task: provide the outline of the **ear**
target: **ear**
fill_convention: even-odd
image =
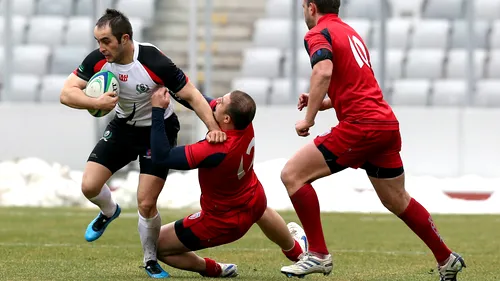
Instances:
[[[224,118],[223,122],[226,124],[228,124],[232,122],[232,120],[230,116],[226,114],[224,114]]]
[[[308,7],[310,10],[312,15],[315,15],[317,12],[317,7],[315,3],[313,2],[311,2],[308,6]]]
[[[128,34],[124,34],[123,36],[122,34],[122,41],[121,39],[122,44],[123,44],[127,43],[130,39],[130,36]]]

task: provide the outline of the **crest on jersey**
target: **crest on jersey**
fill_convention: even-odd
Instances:
[[[125,82],[129,81],[128,80],[128,75],[126,74],[119,74],[119,80]]]
[[[193,214],[188,217],[188,219],[193,220],[199,218],[201,215],[201,211],[198,212]]]
[[[136,89],[138,96],[139,94],[143,94],[149,92],[151,91],[149,90],[151,90],[149,86],[145,84],[138,84],[136,85]]]

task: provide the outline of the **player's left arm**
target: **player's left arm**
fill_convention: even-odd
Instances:
[[[328,91],[331,79],[333,68],[333,50],[331,37],[326,29],[320,32],[314,31],[309,31],[305,38],[305,44],[311,60],[311,65],[313,69],[310,81],[310,89],[306,115],[305,120],[312,125],[318,112],[323,106],[324,97]]]
[[[212,168],[218,166],[223,160],[225,156],[225,153],[210,153],[210,150],[208,146],[215,146],[216,145],[211,145],[206,142],[187,146],[171,147],[166,134],[164,122],[164,117],[165,109],[157,107],[153,107],[152,112],[151,143],[151,159],[154,164],[177,170],[189,170],[199,168]],[[203,145],[207,146],[200,149],[196,149],[197,147]],[[195,156],[193,150],[198,152]]]

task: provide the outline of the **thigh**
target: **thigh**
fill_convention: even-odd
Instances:
[[[134,150],[130,139],[131,135],[126,126],[122,125],[114,119],[108,125],[103,135],[95,146],[88,159],[89,162],[95,162],[107,168],[113,174],[137,158],[137,154]]]
[[[198,212],[193,214],[175,222],[175,231],[177,236],[184,246],[192,251],[224,245],[235,241],[242,237],[239,224],[239,213],[235,212],[230,215],[226,214],[221,218],[203,211]]]
[[[179,239],[176,233],[175,228],[175,222],[173,222],[168,224],[161,227],[160,233],[158,241],[158,250],[159,256],[167,256],[179,254],[187,252],[191,250],[184,246],[184,245]]]
[[[150,126],[148,129],[144,130],[141,134],[139,143],[137,149],[139,155],[140,169],[140,174],[146,174],[155,176],[161,178],[165,180],[168,174],[169,169],[164,166],[158,165],[153,164],[151,159]],[[177,146],[177,141],[178,133],[180,129],[180,124],[176,115],[173,114],[165,120],[165,129],[169,144],[173,147]]]
[[[319,148],[312,142],[305,145],[288,160],[282,172],[282,179],[289,190],[290,194],[290,188],[297,190],[305,183],[310,183],[317,179],[330,175],[332,173],[327,162],[327,161]],[[292,187],[291,185],[298,185]]]
[[[367,161],[362,167],[371,178],[384,179],[396,178],[404,173],[403,163],[400,155],[401,145],[401,137],[399,131],[381,131],[377,132],[373,132],[377,135],[377,140],[379,144],[378,148],[372,152]]]

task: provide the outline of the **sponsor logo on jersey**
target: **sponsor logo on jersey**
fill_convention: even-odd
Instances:
[[[151,90],[149,86],[145,84],[137,84],[136,86],[136,90],[138,95],[150,92]]]
[[[195,213],[189,216],[188,219],[193,220],[199,218],[201,216],[201,212],[196,212],[198,213]]]
[[[119,74],[119,80],[125,82],[129,81],[128,80],[128,75],[126,74]]]
[[[84,70],[84,66],[83,65],[79,65],[78,70],[81,72],[85,71]]]

